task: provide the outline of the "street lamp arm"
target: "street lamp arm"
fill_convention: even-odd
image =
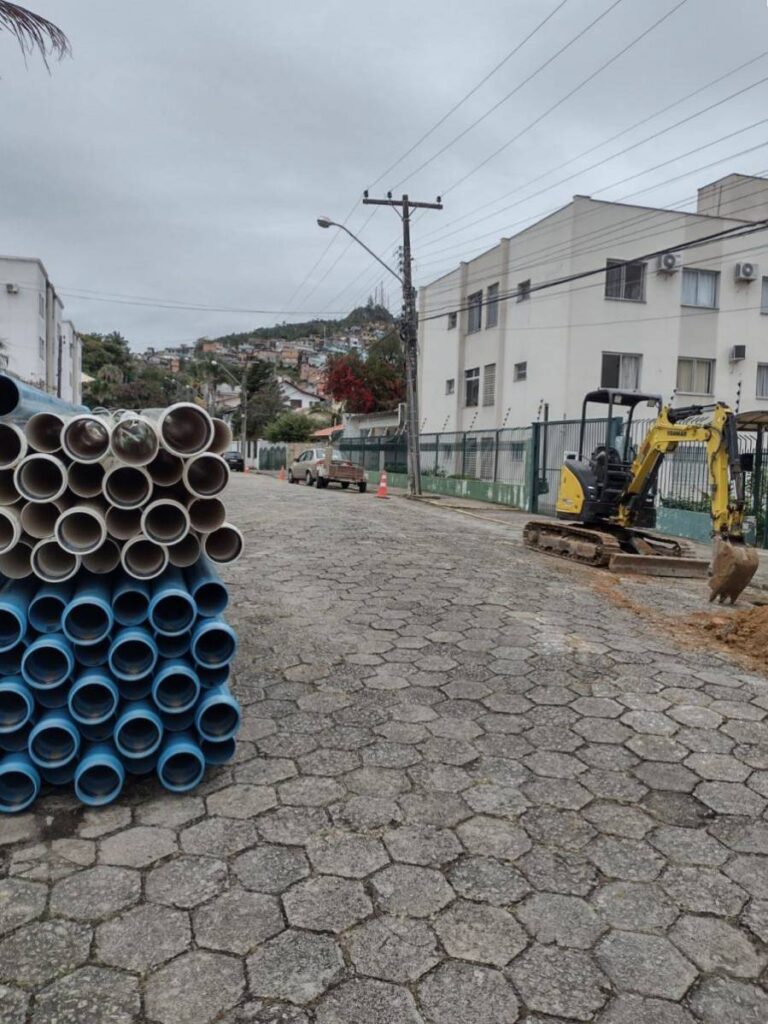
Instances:
[[[322,217],[316,221],[320,227],[326,228],[334,226],[343,231],[347,234],[355,241],[386,270],[395,277],[398,282],[403,286],[403,279],[387,264],[360,239],[344,225]]]

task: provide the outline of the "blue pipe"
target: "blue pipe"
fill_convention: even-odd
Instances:
[[[75,758],[66,764],[55,768],[39,768],[41,778],[48,783],[55,786],[65,786],[72,782],[74,778],[77,766],[77,759]]]
[[[0,762],[0,813],[17,813],[25,810],[32,805],[39,792],[41,782],[39,771],[27,755],[19,753],[6,755]]]
[[[0,651],[7,651],[14,647],[26,634],[27,628],[29,603],[35,592],[36,580],[25,579],[18,581],[11,581],[0,592]]]
[[[103,743],[92,746],[86,750],[75,771],[74,780],[75,793],[80,801],[88,806],[101,806],[111,803],[120,795],[125,781],[125,769],[112,744]]]
[[[202,688],[208,689],[226,684],[228,682],[230,673],[229,670],[230,666],[226,665],[215,668],[211,668],[197,665],[197,672]]]
[[[34,693],[29,689],[20,677],[8,677],[0,680],[0,736],[11,734],[28,723],[33,718],[35,707]]]
[[[165,711],[160,712],[164,727],[167,732],[175,733],[188,730],[194,727],[196,713],[196,709],[193,707],[180,712],[172,713]]]
[[[67,415],[89,412],[88,407],[66,402],[37,388],[28,385],[6,373],[1,373],[0,378],[0,416],[8,416],[15,421],[25,421],[38,412],[52,412]]]
[[[166,658],[179,658],[188,653],[190,647],[192,632],[189,630],[185,632],[174,636],[159,633],[155,635],[155,641],[157,645],[160,656]]]
[[[163,634],[173,636],[180,635],[189,630],[195,620],[197,610],[195,601],[188,591],[182,572],[177,568],[169,568],[152,583],[152,596],[149,606],[149,620],[154,630]]]
[[[83,646],[96,644],[108,636],[114,624],[114,619],[111,604],[111,585],[102,577],[83,574],[78,578],[74,595],[67,605],[62,620],[62,629],[68,640]]]
[[[197,708],[195,722],[200,738],[220,742],[234,737],[240,727],[241,719],[241,712],[239,702],[232,696],[227,685],[208,690],[203,696]]]
[[[34,725],[35,720],[33,717],[25,724],[10,732],[0,734],[0,751],[17,752],[27,752],[30,733]]]
[[[185,574],[188,588],[197,605],[199,616],[210,617],[220,615],[226,610],[229,599],[228,591],[210,561],[203,555],[195,564],[187,569]]]
[[[206,764],[213,765],[220,765],[225,764],[231,760],[234,756],[236,748],[236,742],[233,736],[228,739],[220,742],[203,739],[200,740],[200,746],[206,760]]]
[[[235,631],[220,617],[199,619],[193,631],[191,645],[191,653],[196,663],[203,666],[216,668],[229,664],[234,658],[237,648],[237,639]]]
[[[90,725],[82,723],[78,723],[78,727],[84,740],[94,743],[99,742],[111,741],[116,723],[116,717],[114,716],[102,723]]]
[[[150,593],[149,585],[144,581],[123,575],[118,580],[114,587],[112,598],[112,608],[115,620],[119,624],[123,626],[139,626],[147,619],[149,609]]]
[[[33,728],[29,738],[29,756],[39,768],[54,769],[62,767],[76,760],[80,748],[81,738],[76,724],[67,713],[60,711],[49,711],[44,714]]]
[[[117,679],[129,682],[141,679],[154,670],[158,657],[158,650],[154,639],[147,629],[140,627],[125,627],[115,633],[109,650],[108,661],[111,672]]]
[[[52,689],[66,682],[72,674],[75,666],[74,652],[67,638],[63,634],[56,633],[40,636],[29,645],[23,655],[21,665],[21,673],[25,681],[37,691]]]
[[[41,585],[30,601],[28,611],[29,624],[40,633],[48,633],[55,632],[61,629],[61,619],[67,604],[70,600],[73,592],[73,584],[70,580],[63,583],[49,583]]]
[[[205,769],[205,759],[197,743],[189,733],[179,733],[168,737],[163,746],[157,765],[157,775],[164,788],[172,792],[180,793],[194,789],[202,779]]]
[[[107,664],[111,641],[110,637],[106,637],[96,644],[86,645],[74,644],[73,649],[77,662],[84,667],[99,667]]]
[[[180,659],[161,661],[152,683],[152,697],[158,708],[172,715],[181,713],[193,708],[200,694],[200,683],[194,668],[185,661]]]
[[[28,641],[24,639],[6,652],[0,652],[0,676],[10,676],[18,674],[21,670],[22,658],[28,646]]]
[[[141,776],[146,775],[154,771],[157,764],[159,754],[157,751],[152,754],[145,757],[135,758],[127,758],[121,756],[121,760],[127,773],[134,776]]]
[[[94,669],[80,674],[69,690],[67,702],[69,713],[79,726],[94,726],[109,722],[116,713],[120,700],[120,695],[115,684],[105,672]]]
[[[57,709],[66,707],[69,688],[69,680],[54,687],[36,690],[36,700],[39,706],[48,709]]]
[[[118,717],[114,730],[114,743],[121,757],[128,759],[145,758],[153,754],[159,749],[163,735],[163,725],[159,714],[146,701],[133,701],[125,703]]]

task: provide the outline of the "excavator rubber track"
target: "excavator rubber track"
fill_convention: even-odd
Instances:
[[[624,573],[683,578],[706,578],[709,573],[709,560],[696,557],[692,546],[683,540],[661,536],[652,532],[603,524],[597,527],[547,520],[533,520],[524,525],[523,536],[525,545],[536,550],[583,564]]]

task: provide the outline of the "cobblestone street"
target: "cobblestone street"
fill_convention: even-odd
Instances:
[[[768,1019],[768,681],[714,652],[693,650],[606,597],[591,571],[531,554],[502,526],[439,509],[332,489],[318,491],[252,475],[232,482],[230,518],[246,532],[247,556],[223,574],[232,587],[231,620],[242,636],[233,684],[246,712],[235,763],[210,772],[193,796],[170,797],[152,780],[132,784],[113,807],[87,812],[67,793],[41,799],[35,813],[0,821],[0,1024],[499,1024],[592,1021],[604,1024],[764,1024]],[[704,582],[652,582],[644,593],[666,592],[666,607],[707,607]]]

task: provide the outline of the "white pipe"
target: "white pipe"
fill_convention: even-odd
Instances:
[[[230,472],[227,463],[221,456],[207,452],[190,458],[185,464],[183,478],[188,491],[196,498],[209,498],[220,494],[226,487],[229,481]]]
[[[15,483],[15,470],[10,469],[0,469],[0,505],[5,506],[10,506],[16,504],[21,499]]]
[[[102,494],[104,474],[104,467],[98,463],[73,462],[68,468],[68,486],[75,495],[82,498],[93,498]]]
[[[99,549],[93,552],[84,555],[82,559],[83,568],[90,573],[99,574],[106,574],[114,570],[120,563],[121,550],[119,544],[111,538],[107,538]]]
[[[145,417],[136,413],[124,412],[113,427],[110,444],[111,450],[115,457],[128,466],[140,467],[148,465],[156,457],[159,447],[159,439],[155,425]]]
[[[134,578],[146,580],[152,579],[160,575],[169,564],[169,556],[166,548],[142,536],[132,538],[126,542],[122,549],[121,556],[121,563],[127,574]]]
[[[61,437],[63,452],[77,463],[89,464],[97,462],[108,454],[110,443],[110,424],[102,418],[94,415],[86,414],[73,417],[65,424]]]
[[[20,511],[15,507],[10,506],[6,507],[0,507],[0,554],[6,553],[11,549],[20,541],[22,534],[22,527]]]
[[[61,451],[61,437],[65,422],[63,416],[53,412],[38,412],[28,419],[25,426],[25,435],[30,446],[38,452],[49,454],[53,454]]]
[[[154,500],[143,510],[141,518],[141,528],[146,537],[157,543],[168,545],[177,543],[186,536],[190,528],[190,517],[188,511],[180,502],[167,499]]]
[[[141,531],[141,512],[140,508],[126,509],[110,505],[106,513],[106,524],[109,535],[119,541],[126,540],[139,535]]]
[[[67,487],[67,468],[61,460],[50,454],[33,454],[25,457],[14,469],[14,482],[19,493],[29,501],[42,503],[54,501],[63,495]]]
[[[55,539],[49,538],[37,542],[32,550],[31,560],[32,570],[39,578],[52,583],[63,582],[73,577],[79,569],[81,561],[79,557],[61,548]]]
[[[203,551],[210,560],[217,563],[228,563],[237,560],[243,552],[244,546],[244,541],[242,533],[233,524],[225,523],[218,529],[202,537]]]
[[[0,423],[0,469],[13,469],[27,453],[27,439],[22,429],[14,423]]]
[[[192,566],[200,558],[200,543],[198,537],[194,533],[190,531],[185,538],[175,544],[171,545],[167,548],[170,564],[179,568],[186,568]]]
[[[57,520],[54,533],[58,543],[65,551],[81,556],[95,552],[102,546],[107,536],[107,529],[104,509],[95,503],[81,503],[66,509]]]
[[[111,504],[124,509],[138,508],[149,499],[152,489],[152,481],[146,469],[142,467],[113,463],[105,474],[102,487],[104,495]]]
[[[231,447],[233,439],[232,431],[228,423],[218,417],[213,417],[212,422],[214,430],[213,437],[208,450],[213,453],[222,455]]]
[[[209,414],[205,409],[192,403],[182,402],[176,403],[165,409],[145,410],[146,415],[156,419],[161,442],[166,449],[175,455],[187,457],[204,452],[210,445],[214,435],[214,427]]]
[[[147,467],[149,473],[155,485],[166,486],[171,486],[181,481],[183,473],[183,460],[165,449],[160,449],[154,459]]]
[[[60,515],[68,505],[64,499],[59,499],[55,502],[39,503],[29,503],[22,506],[20,513],[21,526],[28,535],[37,540],[53,537],[56,523]]]
[[[22,579],[31,575],[33,571],[31,559],[33,549],[31,543],[25,539],[19,541],[14,547],[0,554],[0,573],[10,579]]]
[[[224,525],[226,518],[226,510],[222,501],[217,498],[192,498],[187,507],[191,527],[201,533],[209,533]]]

